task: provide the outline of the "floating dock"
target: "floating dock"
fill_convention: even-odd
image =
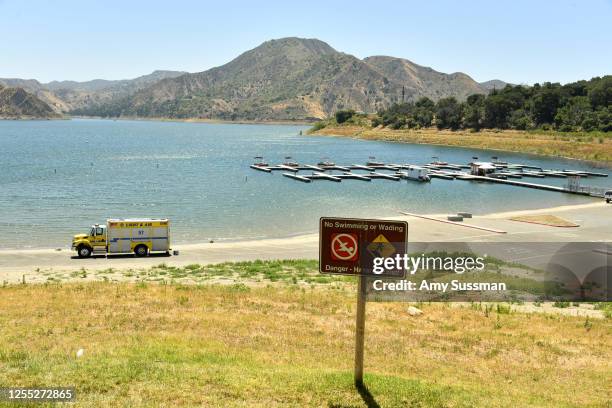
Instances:
[[[308,183],[312,182],[311,181],[311,179],[307,177],[291,173],[283,173],[282,175],[296,180]]]
[[[311,165],[305,164],[307,165],[303,165],[300,169],[313,170],[323,172],[324,170],[324,169],[315,165]]]
[[[315,172],[311,175],[307,177],[311,179],[321,179],[333,181],[338,182],[342,181],[342,178],[339,176],[332,175],[320,172]]]
[[[426,180],[415,180],[402,170],[412,170],[416,167],[424,169],[429,179],[456,180],[487,182],[557,192],[587,196],[603,197],[606,189],[597,187],[583,186],[575,182],[581,178],[596,177],[608,177],[608,174],[581,170],[561,169],[543,169],[537,166],[517,163],[508,164],[501,162],[485,163],[488,167],[487,174],[476,174],[477,168],[473,170],[473,165],[477,166],[481,163],[471,163],[467,165],[442,162],[437,161],[422,165],[375,162],[371,161],[365,164],[338,165],[332,162],[313,164],[299,164],[293,161],[272,165],[262,161],[249,165],[252,169],[263,172],[270,173],[278,170],[283,171],[282,176],[298,181],[309,183],[315,180],[323,180],[337,182],[345,180],[356,180],[360,181],[385,180],[398,181],[405,178],[409,182],[421,182]],[[529,178],[545,179],[545,178],[567,178],[569,182],[566,186],[557,186],[520,181],[516,179]],[[301,174],[305,171],[311,174]]]
[[[354,164],[350,166],[351,169],[358,170],[374,171],[375,169],[375,168],[363,165]]]
[[[281,165],[275,166],[283,170],[285,170],[293,172],[297,172],[300,170],[295,166],[291,166],[283,164],[279,164]]]
[[[252,164],[254,165],[250,165],[250,168],[261,171],[270,173],[273,170],[268,167],[259,165]]]
[[[400,177],[398,176],[385,173],[376,172],[372,172],[367,176],[373,179],[386,179],[390,180],[399,181]]]
[[[340,177],[348,179],[353,179],[365,181],[370,181],[373,179],[372,178],[367,176],[350,172],[345,172],[342,176],[338,176]]]

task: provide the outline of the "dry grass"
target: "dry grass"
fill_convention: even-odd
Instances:
[[[518,216],[509,219],[514,221],[531,223],[544,225],[556,227],[579,227],[579,225],[569,221],[557,216],[551,215],[534,215],[530,216]]]
[[[76,406],[324,406],[345,407],[366,405],[352,386],[353,341],[355,297],[353,286],[306,287],[297,285],[251,288],[243,286],[137,284],[92,282],[80,284],[23,285],[0,287],[0,386],[76,385],[78,396]],[[457,407],[544,406],[605,406],[609,400],[612,369],[612,323],[610,319],[592,320],[562,316],[516,314],[507,310],[476,307],[452,308],[445,304],[419,305],[425,314],[411,318],[406,312],[406,304],[391,303],[368,304],[366,339],[366,383],[379,406]],[[84,347],[86,356],[76,359],[75,351]]]
[[[530,132],[509,130],[499,131],[483,130],[479,132],[429,129],[411,130],[395,130],[384,128],[373,128],[358,126],[335,126],[331,125],[313,133],[320,135],[348,136],[364,139],[400,142],[465,147],[506,151],[563,157],[612,163],[612,138],[604,134],[599,134],[595,136],[585,133],[537,132]]]
[[[75,281],[83,282],[93,280],[115,282],[144,282],[166,284],[231,284],[235,283],[256,286],[272,284],[291,284],[314,285],[341,284],[348,281],[352,281],[350,277],[325,275],[318,272],[318,260],[294,259],[261,261],[227,262],[207,265],[193,264],[182,266],[173,266],[163,263],[147,268],[127,268],[87,269],[83,267],[77,270],[70,270],[38,269],[31,273],[23,276],[27,283],[57,283]]]

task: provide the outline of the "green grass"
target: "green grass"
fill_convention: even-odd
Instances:
[[[586,324],[584,318],[509,313],[505,306],[474,304],[463,309],[444,304],[418,303],[424,314],[418,317],[408,316],[405,303],[369,303],[367,307],[365,377],[370,396],[355,389],[352,382],[355,305],[354,285],[298,286],[294,285],[250,286],[240,283],[225,285],[84,282],[67,284],[19,285],[0,287],[0,386],[71,385],[77,388],[77,407],[118,406],[142,407],[149,406],[307,406],[352,407],[367,406],[364,400],[386,407],[497,407],[506,406],[539,407],[605,406],[607,396],[604,379],[612,375],[612,322],[608,319],[591,319]],[[86,351],[81,359],[74,355],[80,347]],[[246,271],[253,265],[245,264],[235,270]],[[262,273],[257,265],[251,273]]]
[[[192,284],[225,282],[250,283],[272,283],[302,285],[351,284],[355,282],[355,278],[348,276],[338,276],[322,275],[318,270],[318,260],[257,260],[245,262],[230,262],[204,265],[196,264],[191,264],[183,266],[174,266],[163,263],[144,269],[116,269],[94,270],[88,271],[84,269],[70,272],[60,271],[48,272],[48,282],[83,280],[89,277],[95,280],[124,281],[124,280],[165,283],[187,283]]]
[[[600,303],[595,303],[595,309],[604,311],[603,312],[605,317],[609,319],[612,319],[612,302],[598,302]]]

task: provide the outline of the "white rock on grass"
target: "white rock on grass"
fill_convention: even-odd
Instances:
[[[422,314],[423,313],[422,310],[419,309],[413,306],[409,306],[407,310],[408,314],[411,316],[417,316]]]
[[[84,353],[84,349],[80,348],[82,349],[79,349],[76,353],[76,357],[79,358],[83,357]]]

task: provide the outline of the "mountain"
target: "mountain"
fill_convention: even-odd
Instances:
[[[112,80],[96,79],[84,82],[68,81],[53,81],[43,85],[47,88],[54,91],[63,90],[68,90],[88,92],[93,92],[111,89],[119,90],[122,89],[130,89],[134,90],[154,83],[166,78],[173,78],[184,74],[187,72],[162,70],[157,70],[149,74],[132,79],[120,80]]]
[[[154,71],[153,73],[132,79],[124,80],[107,80],[97,79],[85,82],[65,81],[54,81],[43,85],[48,89],[52,91],[59,99],[66,103],[70,111],[103,104],[130,95],[139,90],[166,78],[175,78],[186,73],[178,71]]]
[[[373,112],[401,100],[403,91],[405,101],[414,100],[426,95],[435,100],[448,96],[464,99],[471,93],[487,93],[485,89],[467,75],[460,73],[447,75],[402,59],[389,57],[372,57],[361,60],[351,55],[339,52],[321,40],[296,38],[292,37],[268,41],[242,54],[225,65],[205,71],[162,80],[120,100],[73,111],[77,114],[119,117],[123,116],[249,120],[313,120],[326,117],[341,109],[351,108],[360,111]]]
[[[480,85],[488,91],[495,89],[502,89],[507,85],[513,85],[500,80],[494,79],[495,80],[484,81],[486,82],[481,82]]]
[[[8,87],[4,87],[0,84],[0,118],[59,118],[60,116],[47,104],[34,95],[26,91],[22,88]]]
[[[35,95],[52,107],[57,112],[65,112],[94,105],[102,104],[131,94],[143,88],[166,78],[173,78],[184,74],[186,72],[157,70],[150,74],[131,79],[121,80],[109,80],[97,79],[85,82],[69,81],[54,81],[47,83],[41,83],[32,79],[27,80],[11,78],[0,79],[0,84],[11,87],[20,87]]]
[[[361,110],[372,109],[382,105],[387,95],[397,94],[402,86],[390,82],[381,74],[356,57],[338,52],[322,41],[311,39],[285,38],[266,42],[254,49],[246,52],[227,64],[210,70],[161,81],[136,93],[119,105],[117,110],[108,112],[112,116],[153,116],[186,118],[190,117],[209,118],[259,120],[271,119],[282,120],[321,118],[340,108],[355,107]]]
[[[460,100],[465,100],[469,95],[477,93],[487,93],[487,89],[483,87],[466,74],[460,72],[451,74],[447,74],[436,71],[431,68],[418,65],[408,60],[399,58],[384,56],[373,56],[364,59],[364,62],[374,67],[392,81],[403,84],[412,91],[414,95],[421,96],[425,96],[431,99],[436,100],[449,96],[453,96]]]
[[[50,106],[56,113],[68,112],[71,108],[67,103],[60,98],[38,81],[33,79],[4,78],[0,78],[0,84],[6,87],[21,88],[35,96]]]
[[[201,72],[156,71],[151,74],[129,80],[110,81],[99,79],[85,82],[65,81],[42,84],[35,80],[0,79],[0,85],[21,87],[37,96],[56,111],[79,115],[111,117],[151,117],[238,120],[313,120],[328,117],[338,110],[351,108],[358,111],[375,112],[397,102],[414,100],[426,96],[434,100],[451,96],[461,100],[474,93],[486,94],[491,89],[505,83],[497,80],[479,84],[466,74],[461,73],[445,74],[404,59],[385,56],[374,56],[363,59],[337,51],[321,40],[291,37],[268,41],[242,54],[224,65]]]

